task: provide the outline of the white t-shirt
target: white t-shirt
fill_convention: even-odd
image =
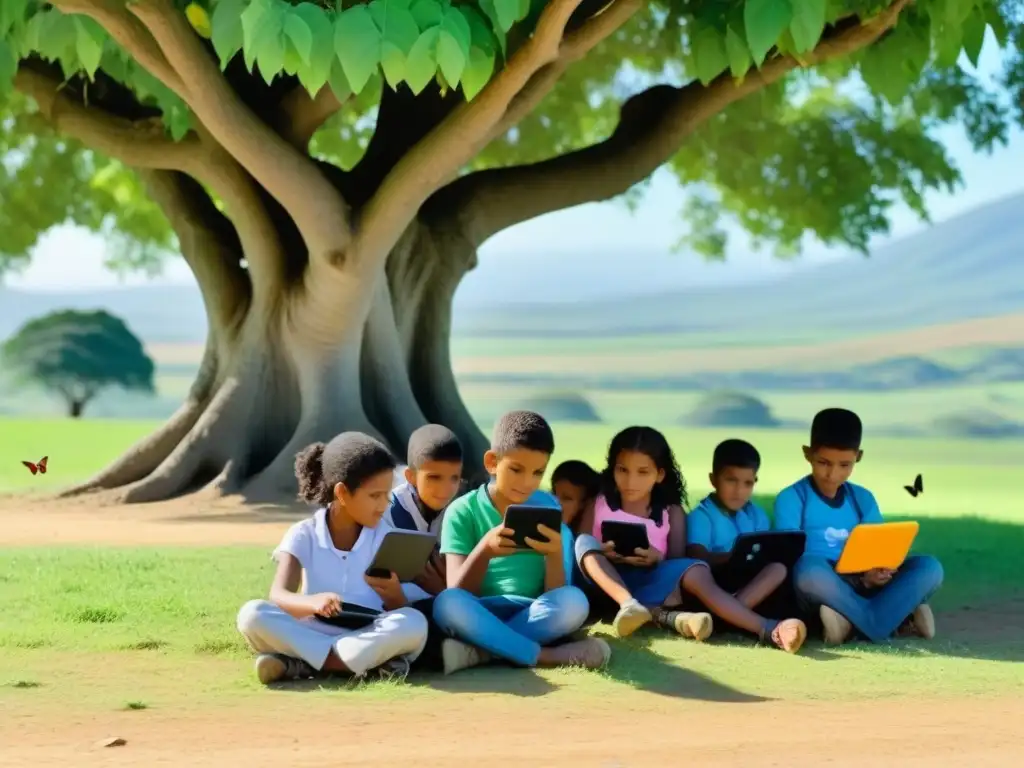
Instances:
[[[291,526],[272,555],[276,561],[280,553],[288,553],[295,557],[303,567],[303,594],[330,592],[340,595],[343,603],[350,603],[377,610],[383,610],[382,600],[365,581],[365,574],[386,534],[394,529],[383,520],[374,528],[363,528],[351,551],[338,550],[334,545],[326,522],[327,510],[321,507],[314,515]],[[416,584],[406,583],[401,586],[407,600],[411,602],[431,597]]]

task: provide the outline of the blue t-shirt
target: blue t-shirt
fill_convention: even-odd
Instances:
[[[882,523],[882,516],[874,496],[867,489],[849,482],[844,484],[834,499],[828,499],[819,492],[808,476],[781,491],[777,496],[774,509],[774,529],[782,531],[804,531],[807,536],[805,554],[826,559],[831,562],[837,562],[853,528],[862,523]]]
[[[765,511],[751,501],[734,514],[724,512],[709,495],[687,515],[686,532],[687,545],[695,545],[702,546],[711,553],[725,553],[731,551],[738,536],[742,534],[770,531],[771,523]]]

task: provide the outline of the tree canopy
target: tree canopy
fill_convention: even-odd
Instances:
[[[62,397],[67,403],[69,415],[76,418],[80,416],[86,404],[105,388],[116,386],[122,389],[154,393],[154,363],[145,352],[140,341],[121,320],[103,311],[86,312],[70,310],[55,312],[28,322],[6,341],[0,351],[5,370],[24,382],[36,384]]]
[[[730,219],[781,256],[798,254],[807,236],[865,251],[871,235],[887,231],[893,208],[904,202],[924,218],[928,191],[956,189],[960,173],[938,137],[944,126],[959,125],[980,152],[1006,141],[1024,68],[1014,57],[1019,31],[1017,0],[327,0],[0,0],[0,235],[0,272],[23,266],[42,231],[68,221],[108,235],[115,269],[153,269],[176,248],[192,269],[206,304],[211,333],[196,382],[181,411],[161,430],[87,485],[92,488],[126,487],[129,500],[157,499],[190,488],[291,490],[294,452],[344,429],[366,430],[400,446],[425,420],[447,424],[461,434],[470,457],[482,454],[483,438],[457,392],[448,350],[452,296],[484,241],[518,222],[582,203],[643,195],[643,182],[664,165],[689,192],[680,227],[684,245],[710,257],[724,257]],[[988,29],[1010,54],[1004,80],[990,84],[959,64],[977,60]]]

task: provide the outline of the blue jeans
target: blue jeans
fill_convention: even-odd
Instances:
[[[693,566],[707,567],[703,561],[687,558],[675,558],[662,561],[654,568],[641,568],[623,564],[614,566],[624,585],[634,599],[646,606],[662,606],[671,595],[678,589],[685,574]],[[579,572],[588,583],[593,583],[583,571],[583,559],[590,553],[603,553],[600,540],[590,534],[582,534],[575,540],[575,557]]]
[[[437,626],[447,635],[487,651],[495,656],[522,666],[531,667],[536,665],[542,647],[579,629],[586,619],[589,611],[589,604],[581,589],[566,585],[534,598],[509,595],[481,597],[459,588],[446,589],[435,599],[433,617]]]
[[[908,558],[895,574],[890,582],[882,587],[862,593],[835,571],[833,564],[823,558],[803,555],[793,569],[793,582],[797,597],[803,608],[815,610],[822,605],[828,606],[846,618],[858,631],[872,642],[878,643],[888,639],[917,607],[928,600],[941,585],[943,580],[943,569],[938,560],[930,556],[913,556]]]

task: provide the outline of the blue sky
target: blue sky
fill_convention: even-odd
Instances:
[[[706,263],[691,254],[670,252],[680,233],[678,214],[684,195],[666,174],[656,174],[648,195],[636,213],[630,213],[620,201],[590,204],[535,219],[501,233],[483,247],[479,267],[465,279],[460,294],[482,289],[489,294],[499,282],[508,280],[510,272],[529,272],[529,279],[540,286],[537,298],[556,298],[564,285],[558,257],[564,258],[566,268],[586,258],[587,274],[577,278],[577,296],[605,294],[622,271],[621,255],[634,255],[652,290],[669,284],[695,285],[761,278],[837,258],[846,258],[849,254],[812,244],[797,263],[774,262],[768,253],[753,252],[741,235],[733,238],[727,263]],[[103,269],[104,242],[73,228],[63,227],[49,232],[38,246],[30,269],[7,280],[11,287],[49,291],[82,290],[150,282],[191,283],[191,275],[180,259],[170,261],[162,276],[153,281],[136,276],[123,281]],[[965,187],[954,195],[932,195],[928,200],[934,221],[939,221],[1024,189],[1024,136],[1017,130],[1008,145],[989,156],[975,155],[959,129],[950,129],[941,137],[963,172]],[[924,226],[907,210],[897,212],[890,240],[910,234]],[[989,38],[978,69],[984,77],[998,71],[1000,52]],[[641,278],[636,287],[645,287]]]

